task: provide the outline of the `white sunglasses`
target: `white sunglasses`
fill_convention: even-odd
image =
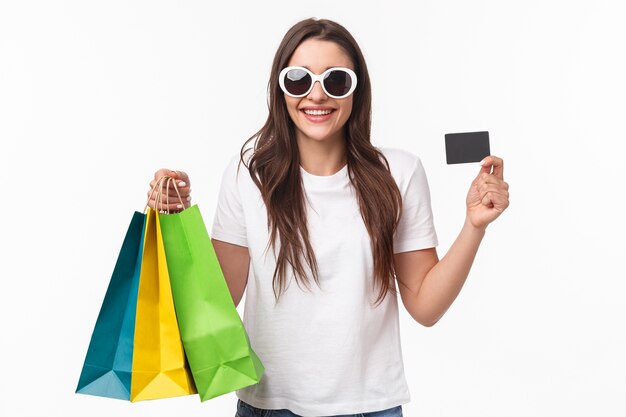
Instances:
[[[357,77],[353,70],[343,67],[337,67],[329,68],[320,75],[316,75],[306,68],[297,66],[291,66],[283,69],[279,75],[279,83],[281,88],[284,93],[292,97],[304,97],[310,93],[316,81],[319,81],[325,94],[332,98],[339,99],[347,97],[354,92],[357,84]]]

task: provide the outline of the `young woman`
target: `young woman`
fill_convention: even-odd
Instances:
[[[503,159],[487,156],[467,195],[467,215],[460,234],[443,259],[439,260],[427,179],[419,157],[400,149],[375,147],[370,142],[371,92],[366,64],[357,43],[346,29],[333,21],[308,19],[298,23],[287,32],[274,58],[269,85],[269,116],[264,126],[242,146],[241,152],[233,157],[224,172],[212,230],[212,241],[236,306],[247,288],[244,323],[252,345],[266,368],[260,383],[238,391],[237,416],[347,416],[398,417],[410,397],[404,374],[398,320],[396,280],[404,307],[418,323],[431,327],[442,317],[462,288],[488,224],[498,217],[508,206],[508,185],[503,179]],[[162,175],[174,175],[189,206],[189,179],[184,172],[159,169],[150,186]],[[171,210],[181,210],[185,207],[172,205]],[[254,139],[254,147],[245,148]]]

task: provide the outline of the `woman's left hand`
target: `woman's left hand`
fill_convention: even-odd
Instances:
[[[487,225],[496,219],[509,205],[509,185],[503,180],[503,160],[492,155],[485,158],[481,170],[472,183],[466,199],[467,207],[467,217],[473,226],[480,229],[485,229]]]

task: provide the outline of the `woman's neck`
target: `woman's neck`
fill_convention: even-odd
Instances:
[[[347,162],[345,140],[343,135],[333,138],[326,138],[323,140],[316,140],[309,138],[298,138],[297,142],[299,151],[300,165],[305,171],[313,175],[322,176],[326,176],[335,174],[345,166]]]

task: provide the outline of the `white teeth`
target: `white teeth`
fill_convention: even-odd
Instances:
[[[331,110],[311,110],[305,109],[304,112],[308,115],[326,115],[331,113],[333,111]]]

